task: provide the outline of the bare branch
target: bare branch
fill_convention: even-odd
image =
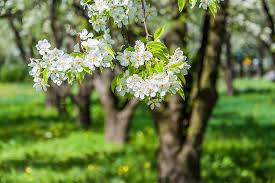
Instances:
[[[142,4],[143,13],[144,17],[143,22],[146,35],[146,40],[148,41],[150,36],[147,25],[146,20],[147,17],[146,16],[145,1],[146,0],[141,0]]]

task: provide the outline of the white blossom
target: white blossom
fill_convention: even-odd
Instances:
[[[38,49],[40,55],[44,55],[47,51],[49,51],[50,46],[51,48],[51,44],[47,41],[49,40],[44,39],[44,40],[39,41],[37,45],[36,46],[37,50]]]
[[[126,50],[122,53],[118,53],[117,59],[123,67],[124,66],[128,66],[130,62],[131,63],[133,64],[135,68],[139,68],[141,66],[145,64],[145,61],[149,61],[151,60],[153,56],[151,52],[147,50],[145,46],[140,40],[136,41],[135,49],[134,51],[130,51]]]
[[[84,53],[77,52],[70,54],[65,53],[61,50],[56,48],[51,49],[51,45],[46,39],[39,41],[36,47],[42,57],[41,59],[31,59],[31,63],[29,65],[31,68],[30,74],[34,79],[34,87],[39,91],[45,91],[48,86],[47,82],[49,78],[50,79],[59,86],[64,82],[68,80],[71,82],[75,79],[81,77],[84,73],[84,71],[90,73],[97,68],[107,68],[111,67],[111,63],[113,59],[109,52],[106,49],[106,47],[111,47],[111,45],[104,38],[98,39],[94,39],[91,33],[84,29],[81,33],[79,33],[81,41],[81,46],[85,49]],[[79,43],[75,47],[79,47]]]
[[[190,66],[187,62],[187,58],[182,51],[178,47],[175,51],[173,55],[168,55],[166,56],[169,61],[163,63],[164,70],[161,72],[154,72],[150,74],[145,74],[144,76],[144,71],[141,72],[137,71],[132,75],[128,69],[125,73],[120,79],[120,83],[116,86],[116,91],[122,96],[129,94],[141,100],[145,100],[152,109],[159,106],[161,101],[163,101],[168,94],[175,94],[182,90],[182,83],[181,78],[185,76],[190,68]],[[147,61],[151,62],[153,55],[145,46],[141,41],[137,41],[133,51],[127,50],[122,53],[118,53],[117,59],[123,67],[133,67],[138,69],[141,66]]]
[[[113,20],[117,26],[121,28],[123,24],[124,25],[126,26],[131,22],[136,22],[141,21],[145,18],[144,17],[141,0],[112,0],[114,1],[106,0],[95,0],[89,3],[85,3],[85,2],[86,1],[82,0],[81,3],[84,8],[88,10],[88,15],[90,18],[89,22],[91,23],[95,31],[99,32],[101,31],[105,32],[109,30],[107,27],[107,23],[109,19]],[[156,16],[156,12],[155,8],[150,7],[148,4],[145,4],[146,8],[145,10],[145,14],[146,18],[150,19],[150,17],[155,16]]]

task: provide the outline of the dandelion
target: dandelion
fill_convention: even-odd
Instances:
[[[121,165],[123,166],[119,167],[118,172],[119,175],[122,175],[128,172],[129,170],[129,166],[127,165]]]
[[[26,174],[31,174],[32,172],[32,168],[30,167],[26,167],[24,171]]]

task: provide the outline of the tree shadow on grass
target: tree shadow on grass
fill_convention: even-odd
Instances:
[[[212,118],[215,120],[220,121],[220,123],[216,122],[215,124],[210,124],[208,128],[211,132],[212,133],[220,133],[220,135],[227,137],[240,137],[240,136],[248,138],[250,140],[273,140],[270,138],[275,138],[275,133],[273,133],[275,130],[275,123],[274,119],[270,119],[270,122],[268,123],[262,121],[258,121],[250,115],[242,116],[238,114],[233,112],[228,113],[214,114]]]

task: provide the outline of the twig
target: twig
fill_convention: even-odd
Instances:
[[[146,39],[148,42],[149,38],[150,34],[149,34],[146,22],[146,13],[145,4],[145,0],[141,0],[142,4],[143,13],[144,17],[143,22],[145,30],[146,35]]]
[[[124,44],[123,49],[128,47],[129,43],[129,41],[127,33],[127,29],[125,25],[122,25],[121,32],[123,38]]]
[[[81,41],[80,35],[78,33],[77,37],[77,41],[79,45],[80,52],[83,53],[85,52],[82,46]]]

